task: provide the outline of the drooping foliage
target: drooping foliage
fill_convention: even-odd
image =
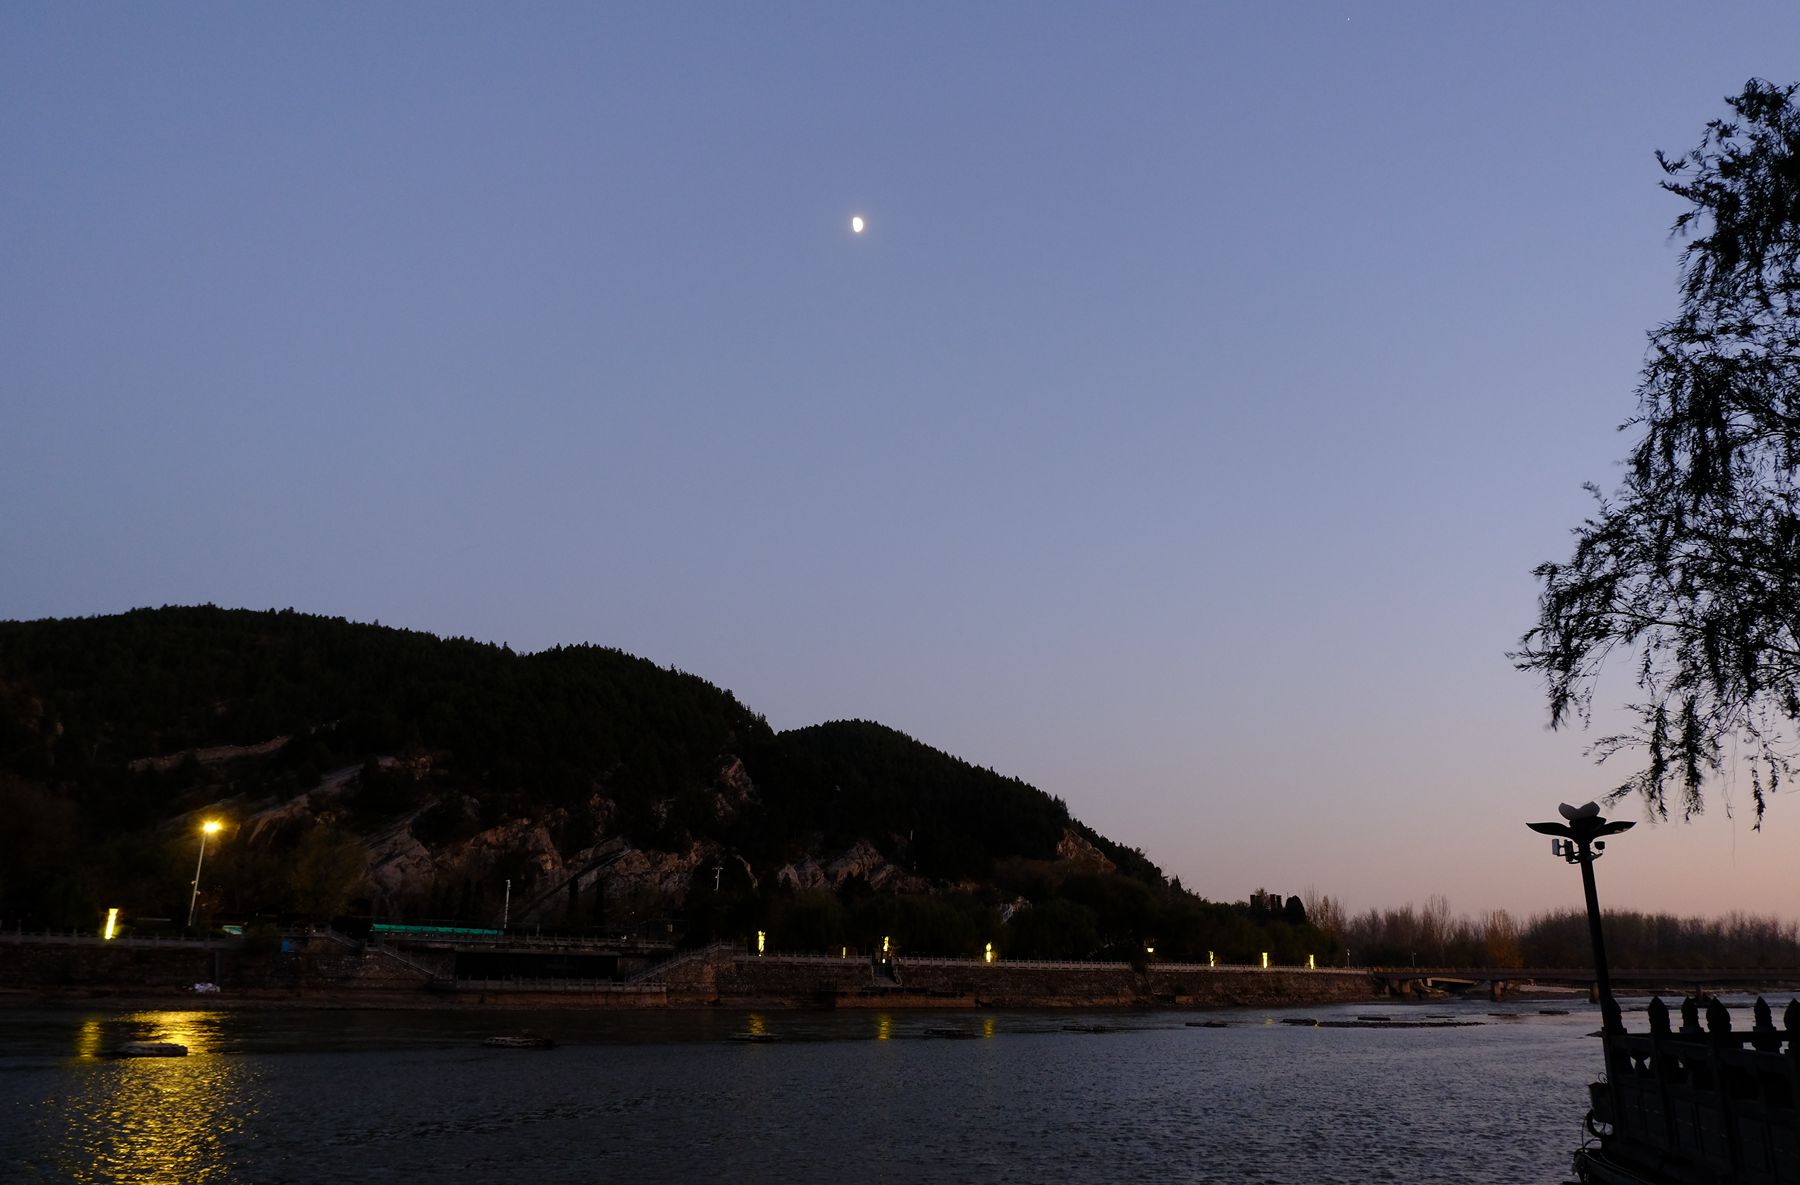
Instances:
[[[1591,486],[1597,509],[1578,529],[1572,558],[1535,569],[1541,588],[1538,622],[1523,638],[1515,663],[1546,678],[1552,726],[1591,719],[1594,688],[1606,660],[1629,653],[1640,693],[1634,728],[1595,743],[1602,759],[1629,748],[1644,760],[1615,790],[1615,798],[1637,793],[1662,817],[1673,792],[1685,817],[1702,810],[1707,780],[1738,761],[1746,766],[1758,827],[1769,799],[1792,771],[1794,728],[1800,725],[1800,112],[1794,89],[1754,80],[1728,102],[1732,115],[1711,122],[1699,147],[1680,157],[1657,156],[1668,176],[1663,187],[1690,204],[1673,226],[1686,240],[1680,314],[1654,331],[1638,391],[1639,411],[1624,427],[1637,433],[1621,487],[1609,496]]]

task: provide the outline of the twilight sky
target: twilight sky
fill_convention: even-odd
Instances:
[[[1565,556],[1590,481],[1614,485],[1646,331],[1675,310],[1677,200],[1660,192],[1653,149],[1687,150],[1747,78],[1800,79],[1800,5],[1611,3],[1194,3],[1175,4],[4,5],[0,24],[0,618],[85,615],[167,603],[286,607],[537,648],[579,640],[614,645],[728,686],[778,728],[867,717],[1063,796],[1076,814],[1216,900],[1317,887],[1359,910],[1447,894],[1456,912],[1579,905],[1579,878],[1523,827],[1622,778],[1583,756],[1591,735],[1548,733],[1540,689],[1503,657],[1535,614],[1534,563]],[[1785,794],[1754,835],[1745,790],[1695,824],[1633,831],[1599,868],[1606,904],[1689,913],[1800,912],[1800,800]]]

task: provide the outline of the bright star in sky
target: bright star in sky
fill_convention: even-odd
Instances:
[[[860,234],[864,232],[865,226],[865,221],[860,215],[856,215],[851,218],[850,223],[853,233]]]

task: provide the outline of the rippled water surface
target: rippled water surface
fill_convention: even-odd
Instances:
[[[1274,1012],[1036,1013],[569,1013],[0,1011],[0,1162],[22,1181],[219,1183],[452,1182],[1006,1182],[1562,1182],[1580,1137],[1586,1084],[1599,1070],[1598,1016],[1583,1003],[1549,1016],[1540,1004],[1326,1005]],[[190,1046],[188,1058],[111,1060],[99,1055],[127,1040],[171,1040]],[[1451,1017],[1480,1024],[1439,1028],[1313,1027],[1288,1020],[1350,1021],[1373,1015],[1402,1022]],[[481,1038],[528,1028],[559,1040],[551,1051],[484,1049]]]

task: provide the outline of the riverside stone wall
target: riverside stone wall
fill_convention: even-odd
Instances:
[[[449,975],[449,959],[429,952],[397,954],[378,947],[356,947],[320,935],[284,938],[277,950],[240,942],[103,942],[91,939],[62,941],[0,939],[0,988],[124,992],[186,989],[197,983],[212,982],[224,988],[417,992],[435,977]]]
[[[0,941],[0,987],[19,989],[44,988],[84,988],[115,985],[132,989],[165,990],[189,987],[195,983],[213,980],[223,953],[223,948],[181,943],[146,945]]]
[[[1125,964],[1037,964],[966,961],[897,961],[890,976],[863,959],[757,957],[729,951],[684,966],[680,983],[669,982],[672,1001],[730,1004],[796,1003],[824,1006],[864,1006],[886,1002],[945,1006],[1070,1007],[1157,1005],[1203,1007],[1356,1001],[1375,997],[1378,985],[1364,973],[1326,971],[1149,967],[1141,971]]]
[[[866,959],[759,958],[738,953],[730,953],[709,961],[714,962],[713,997],[722,1003],[775,1003],[783,1001],[806,1003],[828,1003],[837,997],[871,990],[874,981],[870,965]]]
[[[1200,968],[1153,965],[1139,970],[1123,963],[1054,964],[902,959],[881,967],[866,958],[756,956],[730,946],[685,954],[631,984],[538,981],[453,984],[454,955],[439,951],[397,950],[314,935],[284,938],[279,950],[242,943],[116,943],[0,939],[0,990],[87,994],[176,991],[204,981],[258,996],[328,997],[413,1004],[603,1007],[730,1006],[851,1007],[1215,1007],[1357,1001],[1379,994],[1369,975],[1335,970]]]

